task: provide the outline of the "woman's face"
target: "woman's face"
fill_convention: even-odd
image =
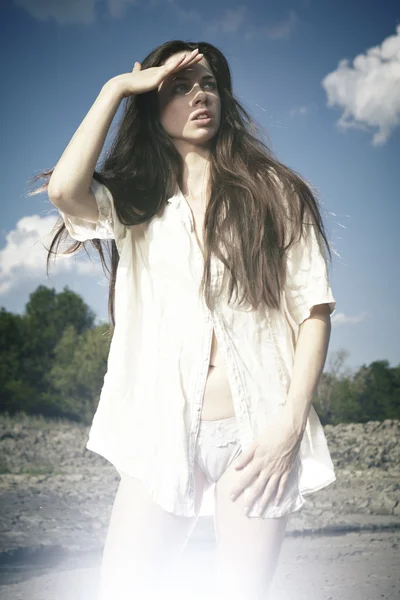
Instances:
[[[197,145],[206,145],[216,134],[220,126],[221,110],[221,104],[216,81],[207,60],[203,57],[199,62],[193,63],[186,68],[176,71],[168,76],[158,87],[159,96],[160,118],[161,123],[167,134],[175,141],[180,141]],[[194,112],[205,109],[211,113],[211,121],[204,124],[193,119]],[[182,53],[177,53],[168,58],[165,64],[167,64]]]

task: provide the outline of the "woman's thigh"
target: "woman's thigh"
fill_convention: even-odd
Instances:
[[[105,542],[101,568],[98,600],[124,600],[132,597],[136,592],[142,598],[152,598],[156,589],[161,586],[163,577],[179,558],[196,524],[200,509],[204,485],[204,476],[199,468],[196,472],[196,515],[192,517],[184,517],[167,512],[155,502],[143,484],[138,480],[123,474],[114,501]]]
[[[216,598],[230,598],[230,600],[267,600],[268,593],[277,564],[284,538],[289,515],[278,518],[248,518],[244,512],[244,492],[233,503],[230,497],[230,493],[237,483],[240,472],[235,471],[233,461],[225,471],[217,483],[215,490],[215,514],[214,518],[216,541]]]

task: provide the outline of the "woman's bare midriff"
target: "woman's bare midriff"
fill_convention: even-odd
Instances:
[[[210,421],[228,418],[235,416],[231,391],[224,362],[218,349],[218,344],[214,331],[213,335],[208,374],[205,389],[202,408],[201,419]]]
[[[204,392],[201,419],[209,421],[231,418],[235,415],[231,391],[227,377],[226,368],[222,357],[218,347],[218,342],[214,331],[213,330],[212,344],[210,354],[209,368]],[[200,248],[204,256],[203,243],[203,236],[204,210],[201,206],[201,202],[194,201],[191,197],[186,196],[186,200],[191,210],[193,216],[195,227],[195,234]]]

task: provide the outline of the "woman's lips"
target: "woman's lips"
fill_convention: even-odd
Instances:
[[[193,123],[197,123],[201,125],[205,125],[209,124],[212,120],[211,116],[206,118],[202,118],[194,119],[192,121]]]

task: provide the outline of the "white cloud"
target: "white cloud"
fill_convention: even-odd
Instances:
[[[61,24],[68,24],[81,23],[89,25],[95,22],[96,18],[96,12],[95,7],[97,0],[14,0],[14,4],[18,7],[24,9],[30,16],[39,21],[53,20]],[[138,0],[107,0],[108,11],[110,16],[115,19],[120,19],[124,17],[127,9],[130,5],[135,5]]]
[[[188,7],[186,3],[175,0],[146,0],[146,7],[155,8],[165,3],[172,9],[180,20],[185,23],[193,23],[203,27],[203,38],[221,33],[232,34],[240,33],[246,41],[256,38],[287,39],[292,34],[299,20],[296,12],[292,9],[279,21],[273,24],[260,25],[257,21],[256,25],[246,21],[248,10],[246,4],[224,10],[219,18],[214,16],[211,23],[207,12],[201,13],[195,8]],[[33,18],[39,21],[53,20],[63,25],[68,24],[82,23],[88,25],[93,24],[98,16],[96,12],[96,4],[100,4],[99,0],[29,0],[13,0],[14,4],[25,11]],[[113,19],[121,19],[125,17],[130,6],[138,5],[138,0],[106,0],[108,15]],[[199,5],[200,9],[205,7]]]
[[[132,5],[136,5],[137,0],[107,0],[108,7],[110,16],[116,19],[120,19],[124,17],[129,6]]]
[[[305,115],[309,113],[309,109],[307,106],[303,105],[295,107],[289,111],[289,116],[292,117],[296,116],[297,114],[301,115]]]
[[[32,215],[21,218],[14,229],[7,233],[5,246],[0,250],[0,295],[4,295],[25,280],[36,280],[40,282],[46,278],[46,262],[47,252],[53,235],[52,230],[57,220],[56,216],[46,216]],[[69,271],[79,275],[102,275],[103,273],[100,262],[94,262],[95,254],[90,261],[85,253],[78,252],[78,255],[58,255],[55,261],[51,261],[49,273],[57,273]]]
[[[180,7],[175,0],[167,0],[168,5],[172,8],[180,19],[185,22],[194,22],[198,24],[202,22],[202,18],[197,10],[190,8],[189,9]]]
[[[296,12],[292,9],[288,11],[288,15],[279,22],[277,24],[265,27],[265,33],[269,39],[286,39],[290,37],[298,23],[299,19]]]
[[[14,4],[20,8],[24,9],[30,16],[39,21],[46,21],[52,19],[61,24],[81,23],[90,24],[96,20],[95,7],[96,0],[70,0],[67,2],[64,0],[14,0]]]
[[[356,324],[365,321],[369,314],[369,313],[364,311],[361,314],[353,316],[348,316],[343,313],[336,313],[332,316],[331,321],[333,325]]]
[[[221,33],[230,34],[239,34],[247,41],[257,38],[266,38],[274,40],[279,39],[287,39],[293,32],[299,20],[297,14],[293,9],[289,10],[287,16],[283,17],[279,22],[271,25],[258,23],[255,25],[250,22],[250,16],[247,5],[240,5],[232,9],[228,9],[224,10],[219,18],[214,16],[211,22],[208,20],[203,19],[204,25],[204,37],[214,36]],[[178,6],[175,0],[169,0],[169,4],[177,9]]]
[[[340,129],[345,130],[352,128],[368,131],[372,128],[378,128],[371,141],[374,146],[381,146],[386,142],[394,130],[400,124],[400,24],[396,28],[397,33],[386,38],[380,46],[375,46],[369,49],[363,54],[356,56],[351,67],[348,59],[341,60],[337,69],[329,74],[323,79],[322,84],[327,94],[329,107],[337,106],[344,110],[337,124]]]

